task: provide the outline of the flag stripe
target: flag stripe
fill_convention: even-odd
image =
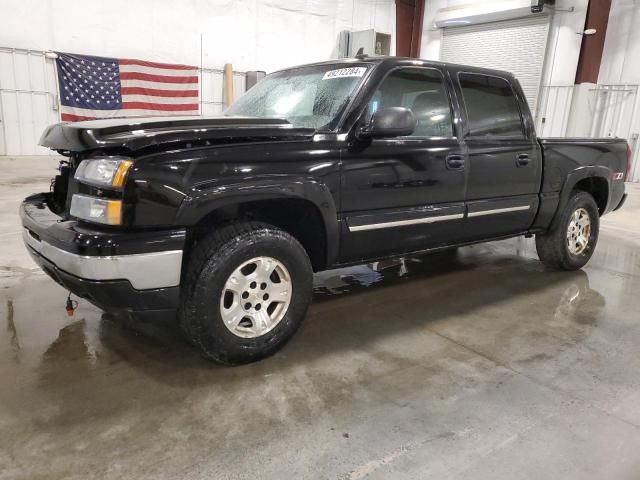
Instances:
[[[156,75],[144,73],[136,72],[122,72],[120,75],[121,80],[144,80],[163,83],[177,83],[181,84],[192,83],[198,84],[198,76],[174,76]]]
[[[119,65],[119,72],[122,73],[143,73],[155,75],[160,75],[172,77],[197,76],[198,74],[197,70],[194,69],[186,71],[184,70],[177,70],[156,68],[134,65]]]
[[[143,95],[157,97],[198,97],[198,90],[171,90],[137,87],[128,87],[122,86],[121,91],[122,95]]]
[[[62,113],[61,116],[61,120],[64,121],[74,121],[91,120],[97,118],[95,117],[91,117],[75,115],[66,113]]]
[[[198,114],[197,111],[178,111],[162,110],[140,109],[103,110],[87,109],[63,106],[61,111],[61,115],[70,115],[87,118],[118,118],[125,117],[148,116],[169,116],[182,115],[193,116]]]
[[[195,70],[198,68],[194,66],[176,64],[172,64],[153,62],[134,59],[118,59],[118,63],[121,65],[135,65],[147,67],[166,69],[179,70]]]
[[[122,102],[145,102],[159,104],[178,104],[197,105],[197,99],[192,97],[157,97],[145,95],[128,94],[126,95],[122,95]]]
[[[141,80],[121,80],[121,88],[132,87],[137,87],[153,89],[164,90],[178,91],[191,90],[196,89],[199,85],[191,84],[165,83]]]
[[[198,104],[161,104],[145,102],[132,102],[122,101],[123,109],[144,109],[148,110],[177,111],[198,111]]]

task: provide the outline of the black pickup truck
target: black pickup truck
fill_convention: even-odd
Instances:
[[[506,72],[411,59],[361,57],[302,66],[272,73],[241,97],[224,115],[216,118],[151,118],[87,121],[54,125],[45,130],[40,144],[65,156],[50,192],[29,196],[21,206],[24,240],[35,261],[58,283],[105,310],[155,318],[166,313],[177,318],[188,339],[209,357],[224,364],[238,364],[266,357],[281,348],[300,326],[311,299],[313,272],[416,252],[424,252],[521,235],[535,235],[539,257],[549,268],[570,270],[582,267],[590,259],[597,242],[600,216],[620,207],[625,200],[624,181],[628,171],[628,146],[623,139],[537,139],[527,101],[517,80]]]

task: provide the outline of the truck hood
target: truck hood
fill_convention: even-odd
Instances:
[[[208,118],[198,117],[157,117],[122,119],[108,119],[56,124],[48,127],[42,135],[39,144],[44,147],[60,151],[79,152],[100,149],[114,149],[132,152],[146,148],[160,145],[199,141],[210,141],[214,143],[222,143],[265,140],[303,139],[312,137],[316,130],[311,128],[295,128],[285,119],[221,116]]]

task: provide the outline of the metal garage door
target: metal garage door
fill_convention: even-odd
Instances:
[[[535,112],[542,75],[550,18],[547,14],[497,22],[459,27],[450,27],[444,29],[440,55],[442,61],[506,70],[515,74],[521,83],[531,109]]]

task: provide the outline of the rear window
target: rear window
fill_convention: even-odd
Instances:
[[[510,84],[502,78],[479,74],[461,73],[459,76],[467,117],[469,132],[470,136],[489,136],[524,137],[524,129],[519,107]]]

